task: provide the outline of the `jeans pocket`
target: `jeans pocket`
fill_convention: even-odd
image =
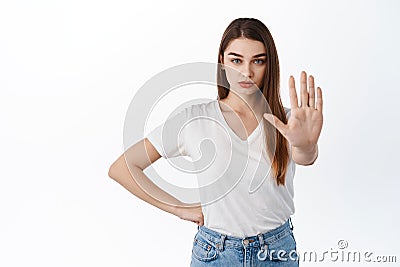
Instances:
[[[198,232],[195,236],[193,243],[192,254],[192,256],[196,259],[200,261],[207,262],[215,260],[218,256],[218,252],[215,246],[215,244],[206,238]]]
[[[290,231],[289,233],[278,240],[274,242],[269,244],[268,249],[269,259],[272,261],[278,261],[297,262],[298,260],[298,256],[296,248],[296,243],[292,232]]]

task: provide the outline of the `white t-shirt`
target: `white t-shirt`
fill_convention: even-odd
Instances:
[[[277,185],[272,175],[272,167],[266,153],[264,126],[266,122],[264,118],[256,129],[249,135],[247,140],[243,140],[230,128],[221,111],[218,100],[213,100],[205,103],[194,104],[183,109],[147,134],[147,138],[161,155],[166,158],[181,156],[187,156],[191,158],[196,169],[200,196],[204,218],[204,226],[224,234],[237,237],[253,236],[273,229],[283,224],[295,211],[293,199],[294,195],[293,182],[295,171],[295,164],[291,157],[289,162],[285,179],[285,186]],[[285,107],[287,117],[289,117],[290,109]]]

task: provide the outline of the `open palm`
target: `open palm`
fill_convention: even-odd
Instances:
[[[289,84],[291,108],[291,114],[288,120],[287,124],[285,124],[272,114],[264,113],[264,118],[276,127],[280,132],[288,141],[293,147],[307,147],[316,144],[321,132],[323,121],[322,108],[323,104],[322,95],[322,91],[320,87],[317,88],[317,99],[315,96],[314,77],[310,75],[308,79],[309,85],[309,90],[307,90],[307,74],[302,70],[300,85],[301,83],[300,92],[300,107],[298,103],[298,99],[295,87],[295,82],[293,76],[290,76],[289,80]]]

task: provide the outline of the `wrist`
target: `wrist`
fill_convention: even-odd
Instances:
[[[312,154],[310,153],[314,154],[316,152],[317,148],[317,144],[310,144],[312,145],[302,146],[293,146],[293,150],[294,149],[301,153],[306,154]]]
[[[180,201],[179,200],[177,204],[171,205],[171,209],[173,214],[179,217],[184,209],[187,209],[195,206],[195,204],[188,204]]]
[[[318,156],[318,145],[316,144],[312,144],[314,145],[297,147],[292,147],[292,157],[294,161],[298,164],[303,165],[309,165],[313,164],[316,160]]]

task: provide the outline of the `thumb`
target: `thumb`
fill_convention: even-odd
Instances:
[[[274,115],[269,113],[264,113],[263,116],[268,122],[276,127],[283,136],[285,136],[286,125]]]

